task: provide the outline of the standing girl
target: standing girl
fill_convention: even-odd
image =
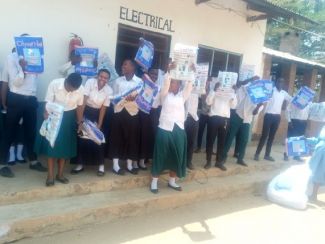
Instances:
[[[161,172],[166,169],[170,169],[168,187],[181,192],[182,188],[176,183],[176,176],[180,178],[185,176],[186,172],[186,167],[187,145],[186,134],[184,130],[185,112],[184,104],[190,95],[192,88],[192,83],[188,81],[183,91],[180,91],[181,81],[177,80],[172,80],[167,74],[164,86],[160,93],[162,105],[161,116],[160,114],[159,125],[155,140],[152,170],[152,180],[150,188],[152,193],[158,193],[158,179]]]
[[[49,85],[46,96],[45,101],[59,104],[65,107],[61,125],[53,148],[46,139],[39,134],[35,144],[35,151],[39,154],[44,154],[48,156],[48,176],[46,182],[46,186],[54,186],[54,163],[58,162],[58,172],[55,178],[58,181],[64,184],[69,183],[69,180],[63,176],[65,161],[77,155],[77,124],[80,125],[82,121],[82,110],[84,94],[83,87],[81,86],[82,80],[81,76],[76,73],[72,73],[66,78],[55,79]],[[46,110],[44,116],[46,119],[48,115]]]
[[[106,69],[100,69],[98,73],[98,79],[92,78],[87,80],[84,90],[84,101],[85,109],[84,107],[83,117],[91,121],[92,122],[97,123],[97,127],[102,131],[103,122],[107,107],[109,107],[110,103],[110,97],[113,93],[112,89],[108,86],[108,82],[110,78],[110,72]],[[97,176],[104,176],[105,172],[104,167],[104,158],[105,144],[99,145],[92,141],[87,138],[78,137],[78,151],[77,160],[78,164],[76,168],[71,171],[71,174],[77,174],[83,171],[85,164],[94,164],[98,166]]]

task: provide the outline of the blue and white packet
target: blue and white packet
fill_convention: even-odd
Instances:
[[[116,96],[111,99],[111,102],[115,105],[116,105],[120,102],[126,97],[132,93],[142,88],[142,85],[137,85],[137,86],[122,94],[123,95]]]
[[[87,76],[89,77],[93,77],[97,75],[97,66],[96,68],[94,64],[96,60],[97,62],[98,56],[98,49],[96,48],[82,47],[77,47],[75,50],[76,55],[80,55],[81,57],[81,62],[75,65],[75,71],[81,75]]]
[[[257,104],[265,102],[271,99],[273,92],[273,82],[269,80],[259,80],[257,81],[251,82],[246,88],[247,94],[249,95],[250,99],[253,104]]]
[[[42,37],[22,36],[20,37],[14,37],[16,49],[16,51],[20,59],[24,59],[27,63],[24,72],[29,73],[43,73],[44,71],[44,48],[43,41]]]
[[[306,156],[310,154],[310,149],[307,140],[304,136],[300,136],[302,137],[291,137],[287,139],[287,150],[288,156],[294,156],[292,157],[299,156]]]
[[[304,109],[313,99],[316,93],[316,92],[309,88],[310,87],[304,86],[302,87],[301,87],[296,96],[293,98],[292,103],[293,104],[300,109]]]
[[[159,91],[159,87],[153,82],[151,80],[149,76],[145,74],[143,77],[143,85],[142,89],[137,97],[135,101],[136,101],[137,104],[139,109],[145,113],[149,114],[151,109],[154,102],[154,100],[157,95]]]
[[[150,42],[140,37],[141,45],[139,48],[135,57],[135,61],[143,68],[146,70],[147,70],[151,67],[154,55],[154,45]]]

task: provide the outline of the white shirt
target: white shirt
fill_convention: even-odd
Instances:
[[[287,108],[286,113],[287,118],[288,122],[291,122],[292,119],[301,120],[308,120],[310,108],[313,103],[309,103],[304,109],[301,109],[294,105],[295,104],[290,103]]]
[[[115,80],[113,84],[113,91],[114,97],[119,96],[120,96],[133,89],[140,85],[141,87],[143,83],[141,79],[135,75],[134,75],[131,80],[127,80],[125,76],[120,77]],[[116,113],[120,112],[125,108],[131,116],[133,116],[137,114],[139,110],[137,105],[135,101],[128,101],[122,100],[121,102],[114,106],[114,112]],[[138,92],[142,89],[141,88],[137,90],[139,91]]]
[[[68,111],[76,109],[78,105],[79,106],[83,105],[84,94],[84,90],[83,86],[81,86],[76,90],[72,92],[69,92],[65,90],[64,84],[65,78],[54,79],[49,85],[45,99],[46,102],[52,102],[57,103],[63,106],[65,111]]]
[[[88,97],[87,100],[86,105],[90,107],[98,109],[102,107],[103,106],[108,107],[110,104],[110,98],[113,94],[113,90],[112,90],[107,83],[102,89],[98,90],[98,80],[94,78],[92,78],[87,80],[85,85],[84,88],[84,95]]]
[[[159,128],[168,131],[173,131],[175,124],[180,128],[184,130],[185,113],[185,109],[184,104],[190,95],[192,88],[192,83],[188,82],[186,86],[183,91],[181,91],[175,95],[175,94],[168,92],[170,83],[170,80],[167,78],[164,83],[164,87],[162,89],[160,94],[162,103],[162,108],[159,120]]]
[[[246,91],[246,89],[244,85],[237,90],[237,99],[238,97],[240,98],[240,102],[237,105],[236,109],[236,113],[242,120],[243,118],[243,123],[248,123],[249,125],[252,121],[254,116],[253,113],[257,105],[253,104],[250,99]],[[264,106],[261,106],[258,111],[257,114],[262,111]]]
[[[278,90],[275,86],[273,89],[273,94],[271,98],[268,102],[266,106],[265,113],[274,114],[281,114],[281,111],[284,100],[290,102],[292,98],[287,92],[283,90],[279,91]]]
[[[2,81],[7,82],[8,82],[9,90],[14,93],[27,96],[36,96],[37,86],[37,74],[33,74],[29,73],[24,74],[22,68],[19,64],[19,58],[17,54],[18,53],[12,53],[7,56],[7,58],[3,69],[2,76]]]
[[[226,118],[230,118],[230,109],[235,107],[237,104],[237,100],[235,92],[228,97],[225,97],[217,96],[215,91],[210,91],[206,99],[206,103],[210,106],[209,116],[218,116]]]
[[[189,114],[195,121],[198,121],[199,119],[198,115],[197,115],[199,99],[199,94],[197,92],[193,92],[192,90],[192,92],[187,100],[185,104],[186,114],[186,118]]]

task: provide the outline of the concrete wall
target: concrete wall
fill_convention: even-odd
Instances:
[[[108,1],[98,0],[57,0],[53,1],[35,0],[7,0],[5,4],[1,4],[0,27],[0,69],[3,65],[3,61],[13,46],[13,36],[25,33],[42,36],[44,40],[45,50],[45,72],[40,76],[38,96],[42,101],[49,82],[53,79],[58,77],[58,68],[67,61],[69,36],[71,32],[77,33],[84,39],[85,45],[99,48],[101,52],[107,52],[114,62],[115,56],[118,23],[124,24],[172,35],[171,50],[176,42],[192,45],[200,44],[238,53],[243,55],[243,64],[251,64],[256,65],[256,73],[261,75],[261,69],[262,51],[266,22],[247,23],[245,15],[255,15],[251,11],[247,12],[246,4],[239,0],[221,0],[216,2],[222,6],[236,10],[236,12],[215,9],[205,4],[195,5],[194,0],[112,0]],[[175,32],[164,31],[120,19],[120,6],[122,6],[172,20],[172,27]]]

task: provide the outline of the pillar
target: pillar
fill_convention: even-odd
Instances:
[[[305,85],[313,89],[315,89],[316,85],[316,82],[318,71],[316,68],[310,68],[312,69],[307,69],[305,70],[303,79],[304,85]]]

